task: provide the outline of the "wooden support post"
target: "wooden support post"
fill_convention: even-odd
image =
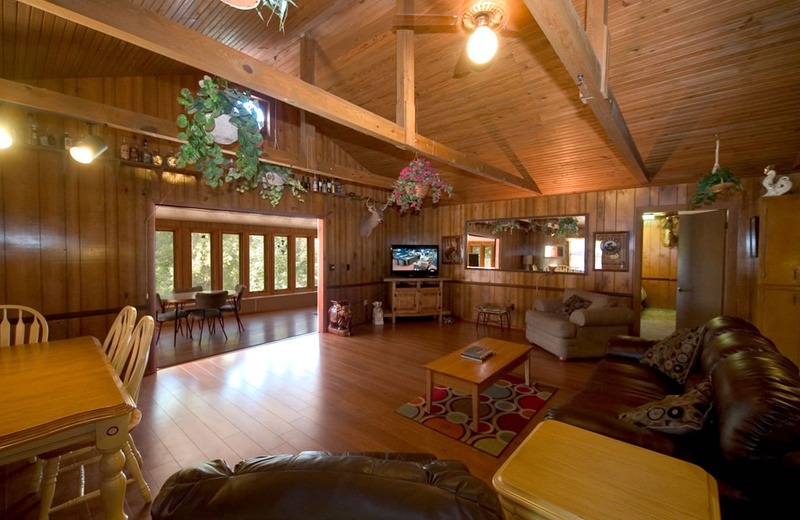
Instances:
[[[301,111],[301,155],[306,159],[306,167],[312,169],[316,167],[317,158],[316,155],[316,132],[315,125],[309,122],[309,114],[305,111]],[[306,33],[301,37],[300,44],[300,76],[302,80],[310,84],[315,84],[315,65],[316,43],[312,36]]]
[[[413,29],[402,28],[396,30],[397,38],[397,97],[396,120],[397,124],[403,126],[405,130],[405,140],[407,144],[414,146],[416,134],[415,80],[415,56],[414,41],[415,37]],[[397,0],[397,14],[414,13],[414,0]]]

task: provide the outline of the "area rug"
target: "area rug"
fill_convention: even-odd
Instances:
[[[509,374],[498,381],[480,396],[479,415],[479,432],[474,432],[470,427],[472,420],[472,396],[441,385],[434,386],[431,413],[426,412],[426,393],[394,411],[399,414],[441,433],[497,457],[555,393],[558,388],[534,382],[531,386],[525,385],[523,379]]]

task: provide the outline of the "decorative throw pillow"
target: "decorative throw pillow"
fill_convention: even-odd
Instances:
[[[587,308],[591,305],[591,302],[576,295],[573,295],[563,302],[560,308],[556,310],[556,314],[566,319],[569,319],[570,315],[576,310]]]
[[[690,433],[701,429],[711,409],[712,386],[710,380],[706,380],[698,384],[690,391],[682,395],[670,395],[661,400],[645,404],[629,411],[619,414],[618,419],[661,432],[678,435]]]
[[[641,359],[641,363],[647,364],[663,373],[681,384],[685,383],[687,377],[695,363],[700,350],[700,342],[703,335],[703,326],[690,329],[679,329],[666,338],[657,342],[646,351]]]

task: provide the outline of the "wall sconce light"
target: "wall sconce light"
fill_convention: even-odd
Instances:
[[[70,148],[70,155],[77,161],[84,164],[88,164],[92,162],[104,152],[107,150],[108,146],[105,140],[101,137],[92,135],[92,125],[89,123],[89,136],[85,138],[75,145]]]
[[[10,147],[13,143],[13,139],[10,131],[4,126],[0,126],[0,149],[5,149]]]
[[[482,14],[477,16],[475,21],[477,27],[468,40],[467,49],[467,54],[472,61],[477,64],[484,64],[491,60],[497,50],[498,44],[497,36],[489,26],[490,20],[488,15]]]

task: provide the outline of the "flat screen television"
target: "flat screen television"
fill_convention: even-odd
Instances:
[[[439,249],[438,245],[392,245],[391,250],[391,276],[396,277],[437,277],[439,270]]]

